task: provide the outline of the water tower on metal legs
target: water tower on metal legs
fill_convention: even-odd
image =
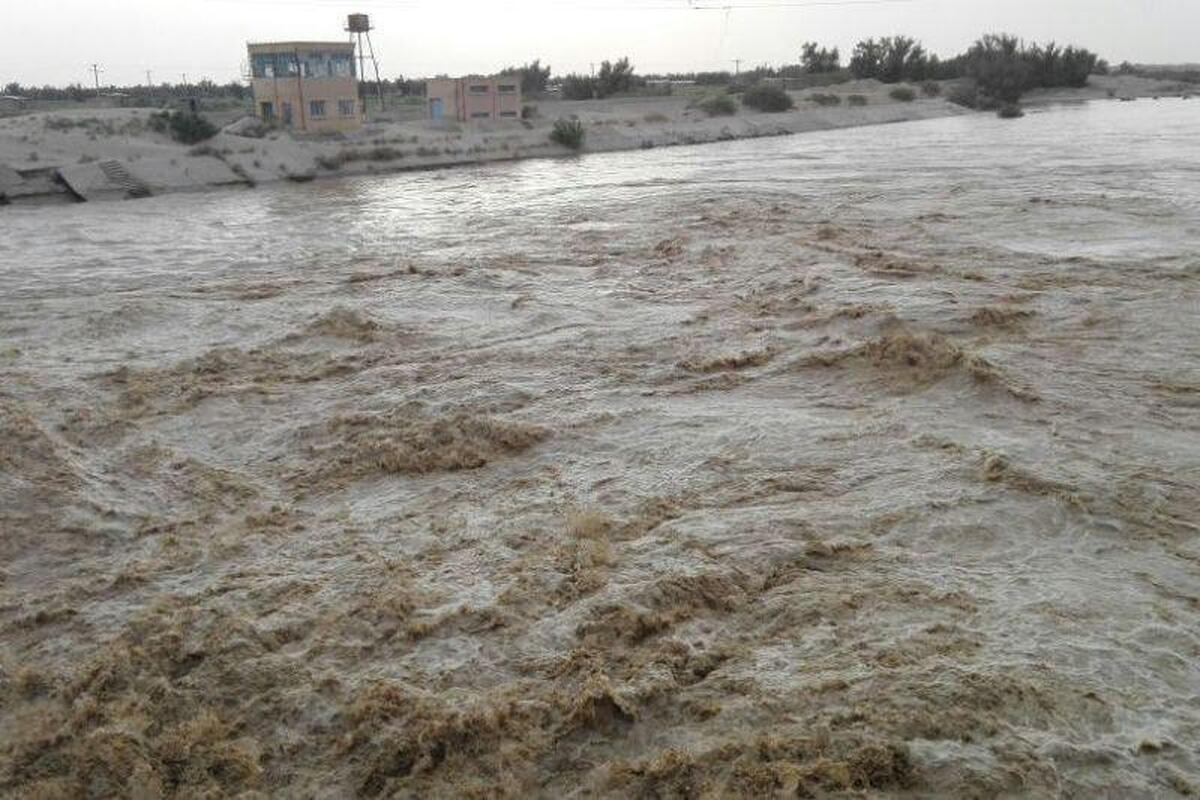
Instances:
[[[357,49],[359,61],[359,82],[365,82],[365,61],[368,55],[363,46],[363,41],[365,37],[375,74],[377,94],[381,110],[384,106],[384,98],[378,64],[371,40],[370,35],[372,28],[368,14],[349,14],[346,31],[350,34],[350,39],[353,43],[357,38]]]

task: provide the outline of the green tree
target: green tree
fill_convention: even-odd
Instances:
[[[621,92],[627,92],[634,87],[634,70],[628,58],[624,57],[616,62],[604,61],[595,81],[595,95],[599,98],[605,98]]]
[[[571,74],[564,77],[561,82],[561,93],[564,100],[589,100],[596,96],[596,80],[590,77],[576,74]]]
[[[885,50],[884,45],[872,38],[858,42],[853,52],[849,67],[854,77],[859,79],[876,78],[880,76]]]
[[[801,63],[806,73],[815,74],[837,72],[840,68],[840,54],[839,49],[835,47],[831,50],[820,46],[815,42],[805,42],[802,47]]]
[[[542,67],[540,59],[536,59],[531,62],[520,67],[509,66],[501,71],[506,74],[517,74],[521,76],[522,94],[535,94],[545,92],[552,72],[550,66]]]
[[[1005,34],[987,34],[977,41],[967,53],[965,57],[968,75],[974,79],[980,92],[1005,103],[1017,103],[1030,84],[1032,70],[1021,42],[1017,37]]]

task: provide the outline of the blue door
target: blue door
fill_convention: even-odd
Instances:
[[[444,113],[443,98],[434,98],[430,100],[430,107],[431,119],[436,120],[442,120],[444,117]]]

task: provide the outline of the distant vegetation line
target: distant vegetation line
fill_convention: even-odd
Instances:
[[[638,75],[628,58],[602,62],[596,74],[553,74],[551,67],[538,60],[500,70],[521,75],[523,92],[532,98],[552,91],[569,100],[604,98],[628,93],[670,94],[673,84],[684,82],[740,93],[767,81],[798,88],[825,85],[856,79],[876,79],[884,83],[918,83],[961,79],[970,84],[950,97],[958,103],[985,108],[1017,103],[1025,92],[1035,88],[1082,87],[1091,74],[1117,73],[1200,84],[1200,69],[1188,68],[1175,71],[1160,66],[1142,67],[1125,62],[1113,71],[1105,60],[1083,47],[1028,43],[1011,34],[986,34],[965,52],[948,60],[929,52],[917,38],[899,35],[858,41],[845,64],[841,50],[806,41],[801,47],[797,63],[776,67],[763,65],[737,73],[728,71],[688,72]],[[189,83],[109,87],[98,91],[78,84],[63,87],[8,84],[1,93],[33,100],[83,102],[101,95],[121,95],[131,103],[162,106],[193,98],[248,102],[252,94],[246,82],[218,83],[205,80]],[[402,77],[382,80],[384,93],[390,96],[423,97],[425,80]],[[374,83],[363,84],[363,92],[374,92]]]

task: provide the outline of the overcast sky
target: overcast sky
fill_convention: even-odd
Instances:
[[[746,65],[795,63],[801,41],[815,40],[849,49],[860,38],[901,33],[915,36],[940,55],[956,55],[983,31],[1009,31],[1030,39],[1082,44],[1116,63],[1127,60],[1157,63],[1200,62],[1200,0],[823,0],[541,0],[358,0],[41,0],[0,0],[0,86],[14,80],[26,84],[91,83],[87,64],[100,62],[103,84],[143,83],[149,69],[155,82],[207,76],[222,82],[240,77],[247,41],[342,39],[346,13],[368,12],[377,28],[372,38],[385,77],[486,72],[539,57],[559,72],[590,70],[590,62],[629,55],[640,72],[731,69],[734,58]]]

